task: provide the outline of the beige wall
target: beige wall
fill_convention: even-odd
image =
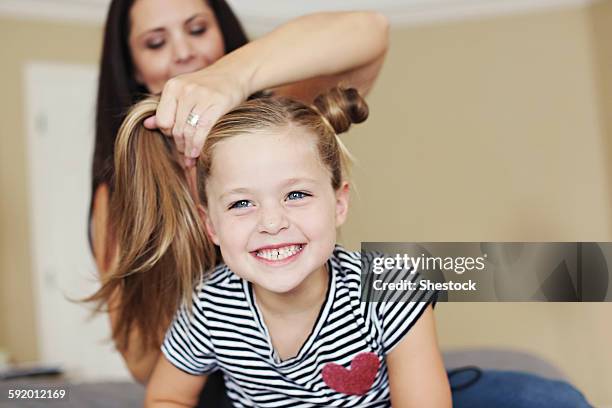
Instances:
[[[26,139],[24,116],[24,88],[23,69],[26,62],[33,60],[58,61],[76,63],[97,63],[101,41],[101,29],[96,27],[0,19],[0,37],[3,43],[0,53],[1,68],[0,87],[2,94],[0,101],[0,111],[2,115],[0,122],[0,232],[0,348],[6,347],[17,360],[22,361],[35,359],[37,355],[34,310],[32,299],[31,255],[28,213],[29,209]]]
[[[612,157],[612,46],[610,45],[612,41],[612,1],[608,0],[598,2],[595,6],[591,8],[592,32],[595,52],[594,56],[599,94],[599,113],[606,136],[605,141],[606,150],[608,157]],[[612,174],[612,161],[608,161],[608,174]]]
[[[357,248],[360,241],[611,241],[610,203],[610,130],[612,29],[608,11],[607,36],[594,37],[590,10],[568,10],[426,26],[393,32],[390,52],[381,78],[370,98],[372,115],[366,124],[359,126],[345,139],[361,164],[354,174],[360,195],[353,200],[352,213],[343,234],[348,245]],[[612,380],[612,324],[612,304],[523,304],[441,304],[436,311],[442,348],[478,346],[505,347],[533,352],[556,363],[598,405],[612,403],[612,392],[606,387]],[[598,73],[596,46],[606,50],[608,76]],[[599,105],[602,76],[609,83],[604,108]]]
[[[354,173],[360,196],[354,198],[350,220],[343,232],[344,242],[355,249],[361,241],[564,241],[611,241],[612,230],[609,170],[612,94],[611,8],[608,2],[589,9],[578,9],[422,26],[392,32],[392,46],[378,85],[370,96],[371,119],[348,136],[347,143],[360,162]],[[97,59],[101,34],[98,28],[0,20],[0,36],[10,42],[1,50],[2,80],[0,161],[0,286],[0,343],[22,360],[36,357],[30,275],[25,153],[21,68],[28,59],[94,63]],[[437,308],[440,342],[444,348],[471,346],[507,347],[534,352],[556,363],[596,403],[612,403],[612,395],[604,387],[612,378],[612,327],[608,325],[612,304],[442,304]]]
[[[372,117],[365,125],[357,127],[348,142],[360,161],[356,181],[363,197],[353,205],[353,223],[344,231],[358,240],[452,241],[457,240],[607,240],[611,235],[609,178],[606,169],[605,140],[600,117],[589,12],[573,10],[422,27],[395,32],[381,79],[371,96]],[[373,142],[381,146],[372,150]]]

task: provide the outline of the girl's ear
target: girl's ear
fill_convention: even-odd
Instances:
[[[206,229],[206,232],[211,240],[215,245],[219,245],[219,241],[215,231],[214,227],[205,207],[201,204],[197,204],[198,213],[203,221]]]
[[[346,181],[344,181],[335,193],[336,197],[336,227],[340,227],[346,221],[348,213],[350,190],[349,183]]]

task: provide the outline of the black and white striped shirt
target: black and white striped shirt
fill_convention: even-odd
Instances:
[[[165,357],[175,366],[185,372],[195,375],[207,374],[219,368],[224,374],[229,396],[235,407],[390,407],[389,386],[385,356],[404,337],[432,299],[430,292],[416,292],[409,302],[362,302],[360,293],[361,257],[360,252],[350,252],[337,245],[328,263],[330,275],[328,294],[312,331],[295,357],[280,361],[273,349],[266,326],[254,300],[251,285],[231,272],[226,265],[219,265],[207,279],[199,284],[194,292],[191,316],[184,306],[180,309],[166,335],[162,348]],[[322,370],[329,363],[335,363],[349,369],[354,356],[364,352],[373,353],[378,357],[379,367],[369,390],[362,395],[348,395],[330,388],[323,379]]]

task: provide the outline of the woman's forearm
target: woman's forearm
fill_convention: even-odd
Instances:
[[[127,350],[121,353],[124,359],[125,363],[133,378],[141,384],[146,385],[150,378],[156,362],[161,353],[156,349],[146,353],[131,353]]]
[[[388,44],[388,23],[386,18],[378,12],[350,12],[318,13],[297,18],[283,25],[267,35],[232,52],[202,70],[169,79],[164,87],[155,118],[145,122],[145,127],[161,129],[163,133],[174,137],[179,152],[184,153],[187,167],[193,165],[195,158],[199,156],[207,134],[218,119],[256,92],[273,88],[280,95],[288,95],[308,103],[321,92],[339,84],[357,89],[363,96],[367,93],[375,80],[382,65]],[[190,126],[187,119],[192,114],[198,117],[197,126]]]
[[[334,12],[313,14],[297,18],[279,27],[267,35],[244,46],[218,61],[219,65],[234,72],[243,86],[246,95],[262,90],[317,77],[335,75],[364,68],[382,59],[388,46],[388,21],[381,13],[361,11],[363,12]]]

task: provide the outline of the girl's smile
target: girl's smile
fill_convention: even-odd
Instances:
[[[268,265],[277,266],[285,265],[296,259],[302,252],[306,244],[302,243],[297,244],[287,244],[273,245],[260,248],[252,252],[253,256],[260,261]]]

